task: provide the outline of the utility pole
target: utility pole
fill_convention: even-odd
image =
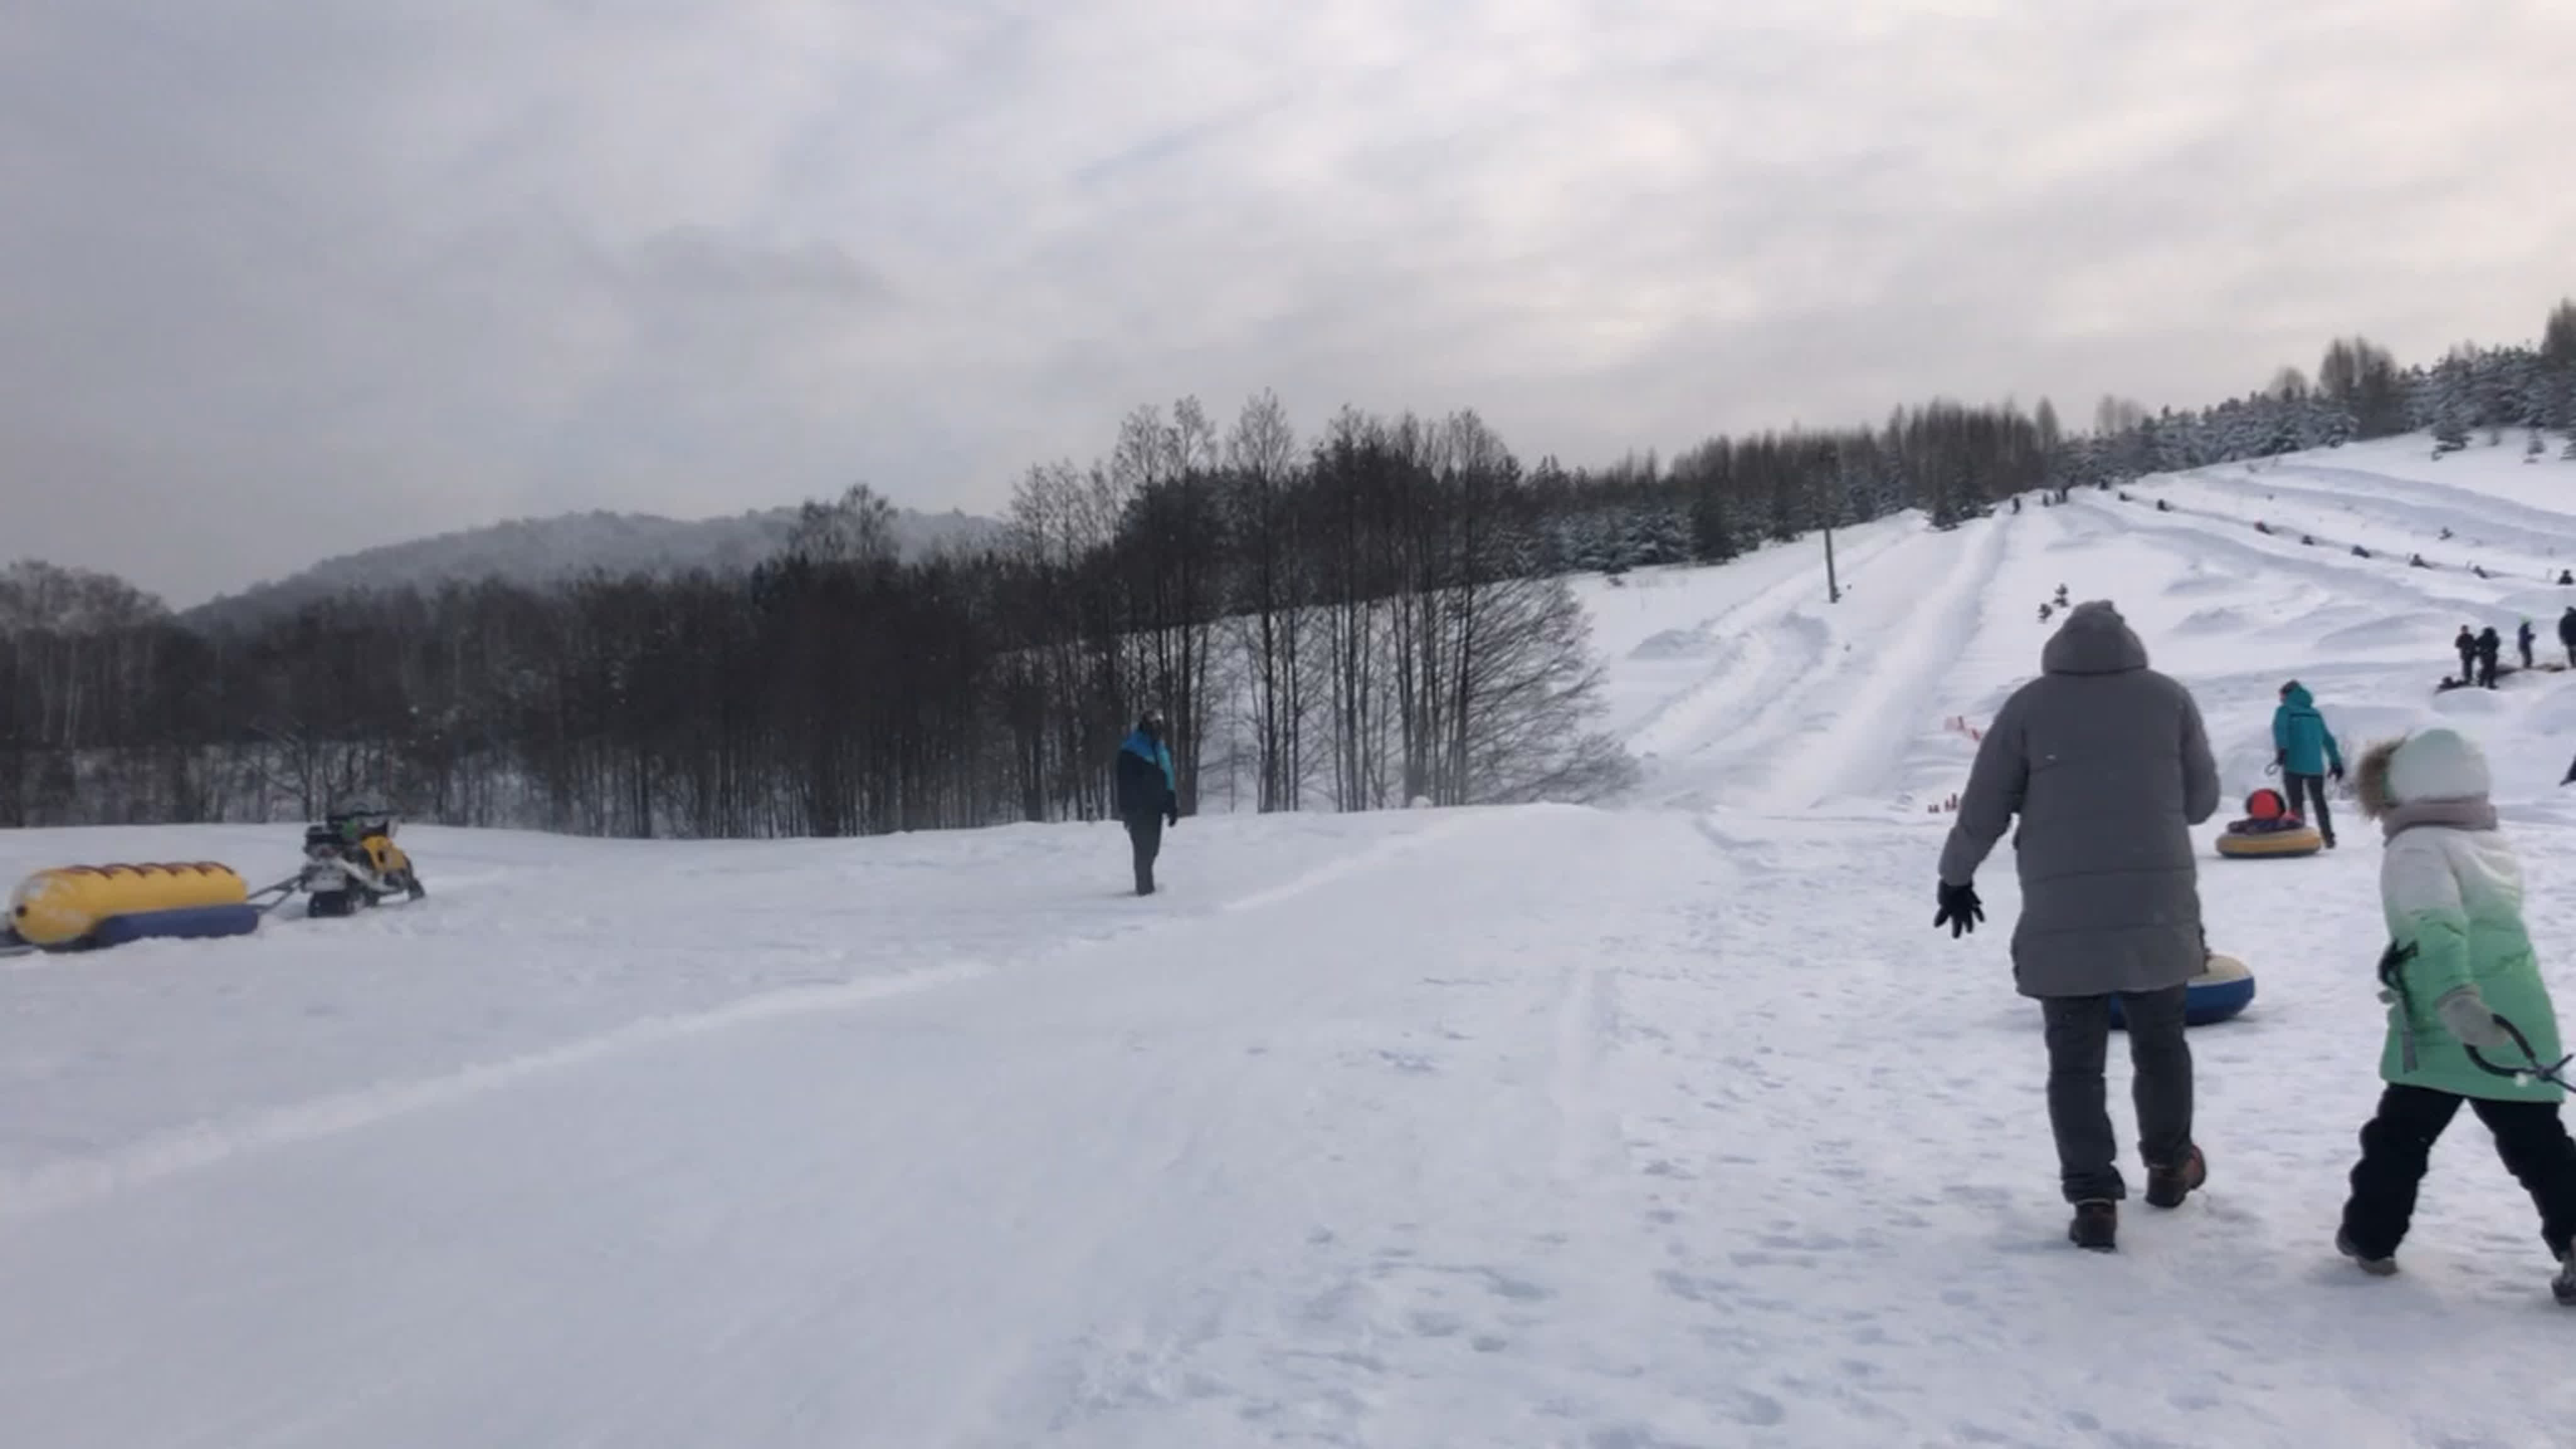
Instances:
[[[1825,496],[1818,511],[1823,527],[1828,580],[1829,603],[1838,603],[1840,595],[1833,551],[1832,518],[1838,511],[1845,495],[1846,459],[1840,444],[1834,448],[1834,471],[1832,480],[1826,485]]]

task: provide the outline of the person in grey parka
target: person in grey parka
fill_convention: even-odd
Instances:
[[[2196,702],[2181,684],[2149,668],[2145,646],[2109,602],[2078,604],[2042,651],[2043,674],[2011,694],[1985,733],[1940,860],[1937,925],[1950,924],[1954,939],[1984,917],[1972,878],[2017,815],[2014,843],[2023,900],[2011,947],[2017,987],[2042,1003],[2050,1061],[2048,1100],[2066,1199],[2076,1207],[2069,1237],[2090,1249],[2115,1247],[2118,1202],[2126,1196],[2104,1083],[2111,996],[2120,997],[2134,1066],[2133,1091],[2151,1205],[2173,1207],[2206,1181],[2206,1160],[2192,1137],[2192,1058],[2183,1032],[2187,982],[2207,968],[2191,829],[2212,817],[2220,800],[2215,764]]]

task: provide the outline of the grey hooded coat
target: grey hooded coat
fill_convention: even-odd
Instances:
[[[2043,649],[2043,675],[2011,694],[1984,736],[1938,869],[1944,884],[1967,884],[2017,815],[2014,841],[2024,900],[2012,943],[2016,982],[2023,995],[2043,998],[2157,990],[2185,982],[2205,969],[2192,828],[2211,818],[2220,798],[2215,764],[2197,705],[2181,684],[2149,668],[2145,646],[2108,602],[2080,603]]]

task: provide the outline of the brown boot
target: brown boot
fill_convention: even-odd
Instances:
[[[2087,1250],[2107,1252],[2116,1250],[2116,1242],[2118,1211],[2116,1201],[2096,1199],[2076,1204],[2069,1230],[2069,1239]]]
[[[2194,1145],[2179,1165],[2150,1165],[2145,1195],[2149,1205],[2164,1209],[2177,1208],[2191,1193],[2204,1185],[2207,1179],[2206,1161],[2200,1149]]]

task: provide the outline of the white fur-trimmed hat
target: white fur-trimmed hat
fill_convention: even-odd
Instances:
[[[2392,805],[2423,801],[2484,799],[2491,791],[2491,774],[2484,753],[2476,743],[2450,727],[2432,727],[2397,740],[2374,745],[2361,760],[2356,783],[2366,815],[2376,818]]]

